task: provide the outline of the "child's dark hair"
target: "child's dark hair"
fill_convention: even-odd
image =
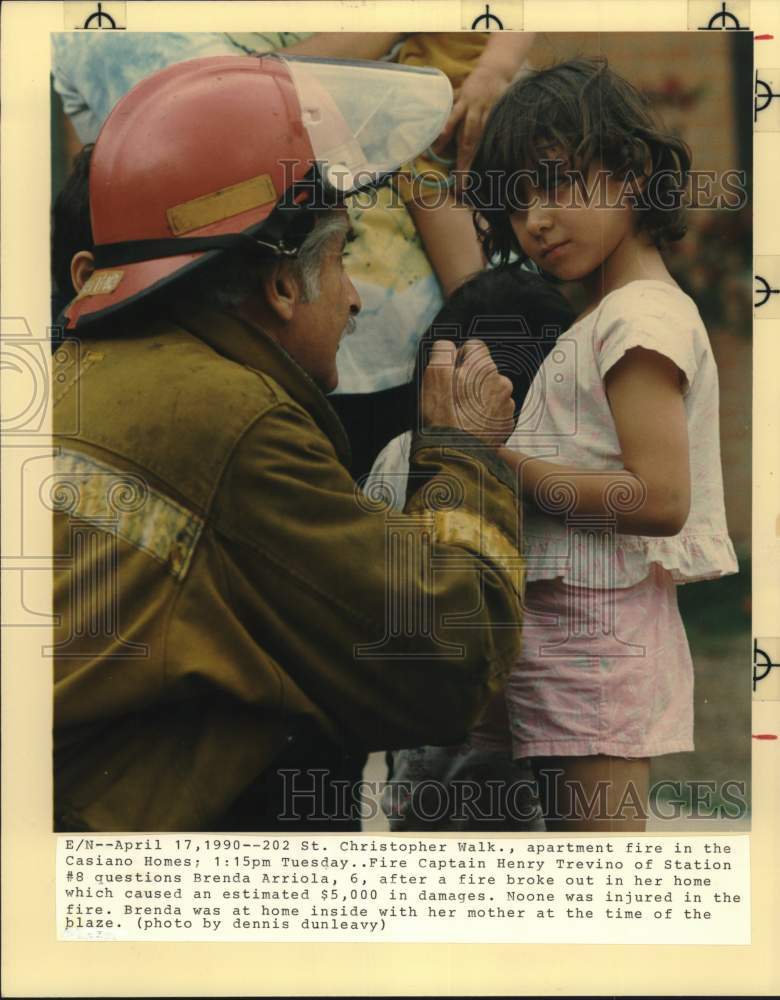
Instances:
[[[515,263],[506,267],[481,271],[455,290],[439,312],[423,336],[419,345],[412,385],[410,423],[412,430],[420,427],[419,401],[422,376],[428,360],[432,343],[437,340],[451,340],[459,346],[467,340],[477,338],[485,342],[500,373],[512,381],[516,413],[520,410],[533,380],[543,360],[552,349],[558,335],[569,327],[574,319],[574,310],[563,295],[544,279]]]
[[[585,173],[596,159],[619,180],[630,176],[647,179],[637,214],[638,229],[646,231],[656,246],[682,238],[686,230],[681,196],[691,164],[691,152],[683,141],[661,129],[647,99],[628,82],[610,70],[605,58],[577,58],[529,75],[513,84],[496,104],[489,117],[471,169],[474,176],[471,194],[465,195],[478,213],[475,222],[487,256],[506,263],[512,253],[523,256],[510,225],[506,190],[496,190],[495,179],[533,169],[550,156],[550,147],[562,151],[568,159],[567,168]]]

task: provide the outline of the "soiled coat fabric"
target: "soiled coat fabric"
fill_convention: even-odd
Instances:
[[[303,738],[312,765],[333,759],[334,748],[374,749],[459,740],[504,678],[518,651],[522,575],[517,554],[517,499],[506,467],[472,438],[456,431],[432,431],[416,439],[412,461],[412,495],[403,514],[359,493],[344,466],[349,459],[343,429],[323,394],[293,360],[263,332],[227,314],[198,308],[154,318],[103,323],[102,332],[58,349],[54,362],[55,478],[48,495],[54,509],[56,634],[54,726],[55,824],[59,830],[135,830],[230,829],[231,811],[254,788],[255,823],[264,823],[267,777]]]

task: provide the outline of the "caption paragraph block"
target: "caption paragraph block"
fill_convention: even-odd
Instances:
[[[340,836],[298,837],[178,835],[104,835],[57,837],[57,928],[59,940],[152,941],[432,941],[562,943],[750,944],[749,836],[538,839],[446,839]]]

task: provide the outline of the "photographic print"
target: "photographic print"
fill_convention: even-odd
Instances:
[[[55,829],[364,829],[427,830],[683,829],[686,822],[744,829],[749,813],[749,678],[735,667],[749,648],[752,168],[750,121],[752,39],[743,33],[479,34],[129,33],[63,32],[52,36],[53,332],[58,479],[50,483],[55,540]],[[506,507],[478,525],[507,537],[504,552],[479,550],[467,512],[500,499],[467,496],[441,512],[461,529],[436,529],[452,561],[474,557],[471,596],[442,551],[418,574],[428,530],[413,521],[435,509],[430,470],[408,472],[412,436],[445,419],[429,372],[440,340],[466,354],[469,339],[488,345],[511,388],[516,420],[506,443],[481,386],[480,414],[458,413],[461,454],[490,444],[505,477],[518,476],[523,519]],[[308,466],[264,485],[261,453],[240,472],[250,424],[262,438],[265,398],[232,415],[232,387],[212,416],[206,357],[237,377],[237,364],[271,373],[292,358],[305,389],[282,384],[337,451],[329,479],[313,490]],[[251,232],[262,273],[298,267],[306,335],[275,330],[276,312],[249,306],[248,261],[238,242]],[[674,368],[681,454],[672,465],[675,431],[652,396],[616,424],[611,380],[641,360]],[[309,224],[316,216],[346,228],[342,279],[326,306],[335,330],[318,329],[317,257],[297,267]],[[446,707],[468,673],[494,699],[486,716],[477,691],[448,717]],[[483,572],[493,557],[515,578],[516,607]],[[632,423],[637,424],[638,475],[621,458]],[[240,326],[214,340],[215,313],[240,316]],[[301,141],[272,130],[283,115],[307,129]],[[195,353],[188,379],[176,375],[185,337]],[[282,350],[261,364],[265,321]],[[166,321],[178,332],[144,341],[140,330]],[[235,165],[212,150],[241,134]],[[684,315],[680,337],[662,349],[675,309]],[[437,475],[463,494],[464,484],[446,463]],[[274,91],[284,85],[301,110],[284,108]],[[118,384],[102,388],[116,348]],[[455,614],[464,622],[448,639],[443,622]],[[405,529],[415,552],[395,558]],[[323,800],[296,807],[311,784]],[[270,130],[244,133],[266,113]],[[506,688],[485,668],[498,659]],[[630,249],[615,220],[630,222]],[[326,502],[340,493],[329,526]]]
[[[584,9],[565,3],[263,3],[242,6],[104,2],[4,6],[3,330],[4,990],[8,995],[217,995],[370,994],[720,993],[725,982],[771,995],[777,793],[776,460],[772,375],[777,271],[772,163],[776,152],[777,18],[761,0],[639,9],[622,1]],[[118,976],[119,943],[139,942],[143,959]],[[749,975],[733,966],[734,944],[749,949]],[[581,965],[595,943],[608,962]]]

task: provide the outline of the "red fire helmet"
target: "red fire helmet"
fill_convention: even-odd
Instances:
[[[68,329],[78,329],[128,306],[226,250],[242,247],[264,256],[294,256],[298,248],[284,239],[302,206],[331,207],[353,192],[378,184],[384,176],[423,151],[439,133],[450,111],[452,96],[450,83],[440,71],[377,63],[287,57],[275,54],[261,57],[221,56],[177,63],[144,79],[116,104],[98,136],[90,163],[90,205],[96,269],[66,310]]]

